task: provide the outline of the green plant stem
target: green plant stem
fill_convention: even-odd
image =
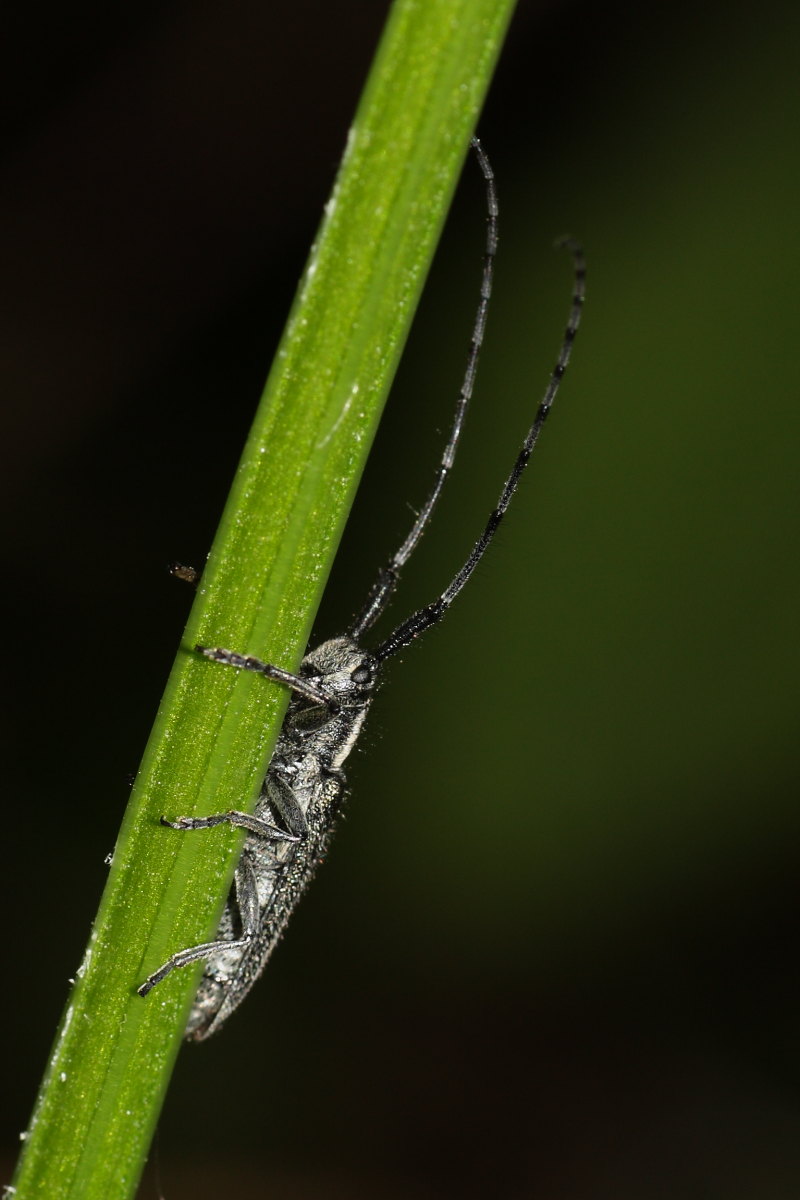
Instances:
[[[209,837],[175,835],[159,825],[159,815],[209,814],[254,803],[288,700],[286,689],[246,673],[220,668],[193,653],[194,644],[220,645],[263,656],[291,670],[297,667],[443,222],[474,124],[513,8],[513,0],[396,0],[348,139],[343,162],[237,474],[121,829],[106,890],[57,1036],[15,1180],[17,1200],[116,1200],[134,1193],[179,1044],[200,968],[176,971],[143,1001],[134,988],[174,950],[212,937],[243,836],[222,827]],[[136,630],[121,630],[115,657],[136,653]]]

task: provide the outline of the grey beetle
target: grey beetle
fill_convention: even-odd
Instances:
[[[346,786],[342,768],[363,727],[383,662],[441,620],[474,571],[491,542],[515,492],[555,398],[577,333],[585,294],[585,262],[580,245],[569,237],[559,242],[573,255],[574,285],[570,312],[557,360],[543,398],[494,509],[462,567],[437,599],[412,614],[372,651],[360,643],[384,611],[399,581],[400,573],[428,525],[453,462],[474,383],[490,297],[497,244],[498,210],[493,170],[478,139],[471,144],[484,178],[487,200],[487,235],[480,295],[471,338],[466,369],[447,443],[430,493],[407,538],[378,575],[362,609],[347,634],[326,641],[304,657],[297,676],[263,660],[218,648],[196,646],[197,651],[218,663],[256,672],[287,685],[294,693],[253,815],[231,811],[204,818],[161,819],[164,825],[183,832],[227,824],[245,828],[247,835],[215,941],[177,951],[137,989],[142,997],[176,968],[204,959],[205,967],[186,1028],[186,1038],[200,1041],[217,1031],[240,1003],[262,971],[318,865],[327,852]],[[189,568],[175,569],[183,579],[193,575]]]

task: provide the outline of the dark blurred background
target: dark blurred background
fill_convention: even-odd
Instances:
[[[545,384],[569,304],[569,263],[549,246],[564,231],[583,237],[590,257],[589,302],[570,377],[500,541],[447,622],[394,666],[351,770],[352,798],[333,853],[259,988],[217,1041],[182,1052],[159,1130],[160,1185],[149,1165],[141,1198],[279,1197],[530,1197],[558,1200],[795,1197],[800,1189],[800,827],[796,729],[799,589],[796,489],[800,367],[796,326],[800,11],[792,4],[522,2],[480,126],[500,180],[502,243],[485,357],[458,467],[438,519],[409,571],[393,612],[400,617],[439,590],[474,540]],[[1,42],[2,486],[6,494],[3,638],[7,685],[2,1148],[8,1178],[71,977],[81,958],[128,792],[192,597],[164,573],[170,558],[202,564],[388,7],[374,0],[103,5],[7,9]],[[425,492],[463,367],[483,239],[482,187],[468,166],[318,623],[319,637],[340,631]]]

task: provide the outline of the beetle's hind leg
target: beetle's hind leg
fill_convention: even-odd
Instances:
[[[259,921],[259,905],[255,873],[249,856],[245,853],[237,866],[234,878],[234,892],[241,923],[241,936],[235,939],[202,943],[175,953],[157,970],[150,975],[136,990],[144,998],[151,990],[174,970],[204,959],[212,958],[217,953],[235,948],[245,948],[257,933]]]

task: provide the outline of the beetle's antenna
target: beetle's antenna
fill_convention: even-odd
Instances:
[[[470,578],[494,537],[519,483],[520,478],[529,460],[554,401],[569,361],[572,347],[580,322],[585,293],[586,266],[582,248],[576,240],[567,237],[560,240],[558,245],[567,249],[572,255],[574,267],[574,284],[571,309],[557,361],[552,373],[544,396],[512,469],[503,487],[497,506],[491,514],[482,533],[464,564],[438,599],[414,613],[395,629],[391,634],[373,653],[378,660],[387,659],[409,644],[428,628],[440,620]]]
[[[491,164],[479,140],[473,136],[471,144],[484,179],[486,190],[487,218],[486,240],[479,300],[471,335],[466,367],[448,440],[434,480],[434,485],[405,540],[385,566],[381,568],[362,609],[349,630],[349,634],[356,642],[370,629],[385,610],[398,584],[400,572],[416,547],[431,519],[447,477],[453,465],[466,413],[472,394],[479,356],[483,342],[492,285],[498,237],[498,205],[495,179]]]

